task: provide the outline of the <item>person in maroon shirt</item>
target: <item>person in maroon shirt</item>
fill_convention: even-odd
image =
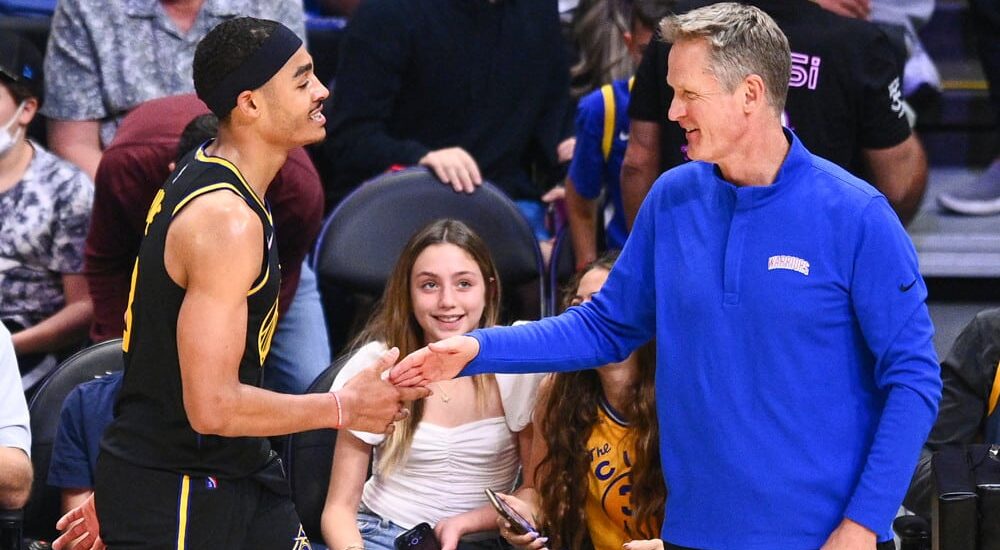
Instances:
[[[209,113],[208,107],[192,93],[147,101],[131,111],[123,120],[113,141],[104,152],[96,174],[94,205],[85,246],[84,272],[94,304],[94,320],[89,333],[95,343],[121,337],[132,268],[139,250],[148,209],[156,192],[169,175],[171,163],[178,157],[178,142],[186,125],[200,115]],[[323,191],[318,174],[304,149],[298,148],[289,153],[288,159],[269,188],[266,197],[273,214],[282,276],[279,303],[279,325],[264,381],[265,387],[289,393],[303,393],[315,377],[329,364],[330,353],[314,276],[302,262],[318,236],[322,221]],[[282,339],[295,343],[282,346]],[[302,274],[303,289],[298,288]]]

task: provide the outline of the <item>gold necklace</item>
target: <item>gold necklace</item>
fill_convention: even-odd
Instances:
[[[439,398],[440,398],[442,402],[446,404],[450,402],[451,398],[444,390],[440,382],[437,386],[437,391],[434,393],[440,392]]]

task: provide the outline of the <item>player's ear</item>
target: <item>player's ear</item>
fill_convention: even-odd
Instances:
[[[256,118],[260,116],[261,110],[261,99],[255,91],[246,90],[242,92],[237,96],[236,107],[236,111],[242,115],[249,118]]]

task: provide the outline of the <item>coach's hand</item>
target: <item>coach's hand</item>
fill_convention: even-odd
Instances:
[[[402,360],[392,370],[389,377],[390,381],[399,386],[425,386],[432,382],[454,378],[479,352],[479,342],[474,338],[467,336],[454,336],[429,345],[412,353]]]
[[[456,192],[472,193],[476,186],[482,185],[482,178],[477,163],[470,154],[460,147],[453,147],[429,152],[419,160],[419,164],[430,168],[443,183],[451,185]]]
[[[56,550],[104,550],[106,547],[100,537],[99,532],[100,528],[94,501],[95,497],[92,493],[81,505],[68,512],[57,521],[56,528],[62,532],[58,538],[53,541],[52,548]]]
[[[874,550],[877,545],[877,538],[875,533],[867,528],[847,518],[845,518],[831,534],[820,550]]]
[[[428,388],[404,387],[397,387],[384,380],[383,376],[395,363],[399,355],[399,348],[392,348],[383,354],[376,363],[351,378],[336,394],[340,397],[341,409],[340,427],[367,432],[388,434],[392,432],[394,422],[406,418],[410,412],[404,407],[404,402],[419,400],[431,394]]]

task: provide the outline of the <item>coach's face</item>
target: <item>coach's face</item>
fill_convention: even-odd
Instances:
[[[277,73],[261,88],[266,107],[263,117],[267,122],[269,139],[279,143],[295,146],[305,145],[321,141],[326,135],[325,125],[326,119],[322,113],[323,101],[329,97],[329,90],[318,80],[313,71],[313,60],[304,47],[300,47]]]
[[[709,44],[704,39],[680,40],[673,45],[669,54],[667,81],[675,93],[667,115],[669,119],[678,123],[685,132],[688,145],[687,155],[690,159],[722,164],[724,159],[737,150],[741,135],[746,131],[746,119],[740,99],[742,95],[742,83],[732,92],[725,91],[711,69]]]

